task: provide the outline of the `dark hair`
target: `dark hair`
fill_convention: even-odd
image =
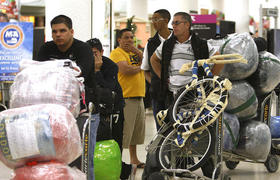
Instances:
[[[168,23],[170,21],[171,17],[171,16],[168,10],[164,9],[160,9],[156,11],[155,10],[154,14],[157,13],[163,18],[166,19],[168,19]]]
[[[7,14],[0,12],[0,16],[4,17],[7,22],[9,22],[9,18],[8,18]]]
[[[183,19],[190,23],[190,28],[192,25],[192,21],[191,17],[188,13],[184,12],[178,12],[173,15],[175,16],[182,16]]]
[[[95,48],[99,50],[100,51],[104,50],[103,49],[101,41],[97,38],[93,38],[87,41],[86,42],[92,47],[90,48]]]
[[[72,22],[71,18],[67,17],[69,16],[61,15],[59,15],[57,16],[52,19],[50,25],[51,23],[51,26],[55,24],[59,24],[63,23],[64,24],[70,29],[72,29]]]
[[[258,38],[254,38],[254,41],[257,47],[258,52],[265,51],[267,48],[267,42],[264,38],[260,37],[256,37]]]
[[[128,32],[132,32],[130,29],[126,28],[122,29],[118,32],[118,33],[117,37],[120,38],[122,37],[123,33]]]

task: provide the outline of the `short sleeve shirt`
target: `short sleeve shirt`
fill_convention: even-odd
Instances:
[[[151,70],[150,69],[148,55],[148,48],[147,50],[148,46],[148,43],[147,43],[144,49],[143,56],[142,64],[141,65],[141,69],[147,71]],[[165,40],[162,36],[161,37],[158,33],[159,39],[161,42],[161,43],[165,41],[166,39]],[[172,32],[171,32],[168,38],[170,38],[172,34]]]
[[[144,73],[145,72],[141,71],[139,72],[131,75],[127,75],[120,72],[118,74],[118,79],[123,91],[123,94],[124,98],[133,97],[144,97],[145,95],[145,80]],[[126,61],[129,65],[136,66],[140,66],[140,62],[138,62],[138,61],[135,54],[131,53],[129,53],[118,47],[112,51],[110,55],[110,59],[117,63],[121,61]]]
[[[183,64],[188,63],[192,63],[195,59],[193,50],[191,44],[191,35],[188,40],[182,43],[181,43],[177,41],[175,44],[172,54],[169,69],[169,90],[173,92],[177,91],[178,89],[187,84],[191,82],[192,78],[192,71],[190,70],[186,71],[184,74],[180,74],[179,71]],[[161,45],[157,48],[155,52],[157,56],[161,61],[162,57],[162,51],[163,43],[161,43]],[[212,46],[208,43],[207,42],[209,51],[209,56],[213,56],[216,52],[216,51],[213,46]]]

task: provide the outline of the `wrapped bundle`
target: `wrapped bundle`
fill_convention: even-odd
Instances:
[[[35,161],[40,162],[40,161],[57,160],[68,164],[74,160],[80,155],[82,150],[81,145],[81,140],[78,127],[76,121],[71,112],[61,105],[49,104],[41,104],[39,105],[28,106],[24,107],[6,110],[0,113],[0,160],[7,166],[13,169],[24,165],[29,162]]]
[[[270,129],[272,138],[280,138],[280,116],[272,116],[270,120]]]
[[[280,116],[271,116],[270,123],[270,129],[272,140],[272,146],[277,149],[279,150],[280,148]]]
[[[106,140],[104,141],[100,141],[96,143],[95,151],[94,156],[94,167],[95,179],[97,180],[110,179],[114,180],[112,179],[118,180],[120,176],[121,172],[121,163],[122,165],[121,158],[121,154],[120,149],[117,143],[113,140]]]
[[[234,150],[236,148],[239,138],[239,136],[240,124],[236,115],[230,114],[225,112],[223,118],[224,116],[224,126],[223,142],[224,146],[223,146],[225,150],[230,151]]]
[[[249,159],[261,161],[265,161],[270,151],[271,143],[271,135],[269,127],[264,123],[256,121],[250,120],[241,125],[240,131],[239,142],[237,148],[234,152],[240,155],[247,157]]]
[[[61,59],[57,60],[43,61],[42,62],[38,61],[24,59],[20,61],[19,66],[19,71],[23,71],[22,70],[35,65],[36,66],[44,66],[46,68],[53,68],[64,67],[68,67],[68,70],[75,76],[79,76],[81,72],[80,68],[79,67],[75,62],[69,59]]]
[[[208,43],[212,46],[213,46],[215,50],[219,52],[221,47],[222,47],[222,46],[226,41],[227,37],[219,39],[211,39],[207,40]]]
[[[227,78],[231,80],[240,80],[244,79],[248,77],[256,71],[258,64],[258,53],[256,45],[249,33],[248,33],[235,34],[237,33],[230,35],[226,41],[221,48],[220,51],[221,54],[232,54],[237,53],[241,55],[246,59],[248,60],[248,64],[240,63],[225,64],[223,69],[220,74],[220,76]]]
[[[40,163],[36,165],[32,166],[26,166],[19,168],[15,169],[14,174],[14,178],[13,176],[12,180],[86,180],[86,175],[82,172],[76,168],[71,168],[68,166],[62,163],[54,162],[43,162],[45,163]]]
[[[239,121],[242,121],[254,118],[257,114],[258,102],[258,100],[256,96],[255,91],[251,86],[250,84],[245,81],[235,81],[233,82],[232,83],[232,88],[229,92],[228,104],[225,110],[226,112],[237,115]]]
[[[280,60],[274,55],[266,51],[263,51],[259,53],[259,64],[257,70],[247,79],[249,83],[253,86],[256,91],[257,95],[263,95],[268,93],[272,91],[280,82]]]
[[[38,62],[26,61],[29,63],[22,63],[21,70],[16,76],[12,85],[10,89],[10,107],[15,108],[32,105],[39,104],[59,104],[64,106],[73,113],[74,116],[77,117],[80,111],[80,91],[81,83],[75,76],[74,70],[71,68],[62,66],[62,63],[58,63],[57,61]]]

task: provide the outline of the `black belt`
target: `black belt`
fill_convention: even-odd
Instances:
[[[142,99],[144,97],[138,97],[140,96],[136,97],[126,97],[123,99]]]

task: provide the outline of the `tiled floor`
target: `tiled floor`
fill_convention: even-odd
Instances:
[[[260,163],[260,164],[255,163],[241,162],[237,167],[235,170],[228,170],[224,165],[224,173],[230,176],[232,180],[279,180],[280,178],[280,170],[279,170],[275,173],[268,173],[264,165]],[[147,115],[146,119],[146,133],[145,144],[140,146],[138,146],[138,155],[141,161],[145,162],[146,154],[145,147],[150,141],[153,137],[156,132],[153,118],[151,113],[149,112],[145,114]],[[8,180],[11,175],[12,171],[4,166],[0,161],[0,180]],[[129,162],[129,158],[128,151],[124,149],[123,155],[123,159],[125,162]],[[143,169],[138,169],[137,172],[136,176],[136,180],[141,180],[141,176],[143,171]],[[197,174],[201,174],[201,170],[197,170]]]

